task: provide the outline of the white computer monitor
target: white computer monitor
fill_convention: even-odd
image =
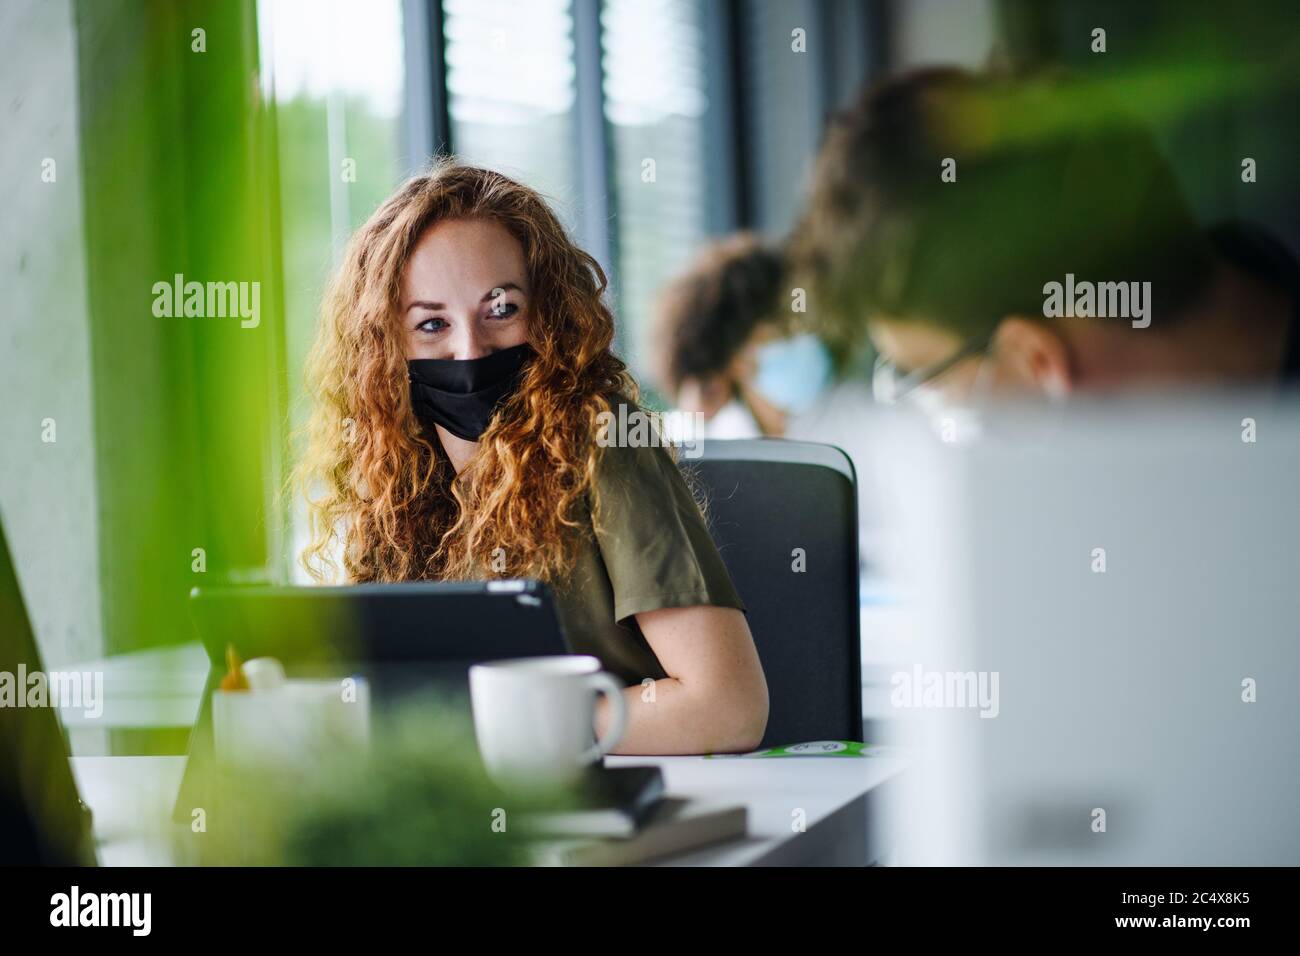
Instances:
[[[877,825],[890,828],[899,863],[964,864],[1200,865],[1300,864],[1300,405],[1274,395],[1220,394],[1187,399],[1002,409],[925,421],[896,413],[874,424],[880,436],[879,468],[892,550],[891,577],[908,611],[909,650],[891,678],[892,725],[915,761]]]

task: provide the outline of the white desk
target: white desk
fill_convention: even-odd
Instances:
[[[168,837],[172,826],[170,819],[174,801],[179,789],[186,758],[181,756],[73,756],[71,763],[81,800],[91,809],[99,862],[106,866],[154,866],[172,864],[174,858]]]
[[[668,792],[677,796],[743,804],[748,808],[748,837],[664,860],[663,865],[718,866],[777,865],[863,865],[875,861],[880,852],[867,830],[868,805],[874,792],[901,769],[902,759],[890,756],[858,758],[814,757],[747,759],[711,759],[700,757],[607,757],[610,766],[656,764],[663,768]],[[185,758],[173,756],[73,757],[73,769],[83,800],[93,813],[100,860],[103,865],[165,865],[175,862],[168,841],[172,803],[179,789]],[[805,830],[798,833],[792,824],[801,810]]]
[[[782,758],[608,757],[611,766],[653,763],[663,767],[668,792],[676,796],[742,804],[748,808],[748,838],[670,859],[668,865],[861,865],[878,860],[881,851],[867,831],[867,808],[877,790],[902,768],[898,757],[786,757]],[[172,804],[183,772],[185,757],[84,757],[73,757],[73,767],[83,799],[94,813],[101,860],[108,865],[146,865],[173,862],[166,838]],[[61,715],[69,726],[128,727],[184,727],[192,725],[207,672],[206,655],[198,644],[142,652],[79,665],[77,669],[105,673],[105,712],[95,721],[80,720],[73,711]],[[898,648],[888,643],[884,652],[864,661],[864,702],[868,718],[889,718],[886,659]],[[863,629],[877,640],[897,630],[892,609],[864,609]],[[800,809],[806,830],[800,834],[793,825]]]
[[[903,768],[904,760],[896,756],[864,757],[803,757],[710,759],[702,757],[606,757],[609,766],[656,764],[662,768],[670,795],[746,805],[748,812],[748,837],[666,859],[662,866],[845,865],[860,866],[879,861],[886,849],[868,829],[869,807],[880,788]],[[802,833],[795,829],[796,819],[804,823]]]

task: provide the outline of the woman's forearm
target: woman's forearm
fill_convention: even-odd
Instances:
[[[745,752],[755,749],[761,740],[767,717],[766,692],[758,699],[750,700],[754,695],[718,692],[716,688],[693,687],[675,678],[664,678],[654,682],[625,688],[623,697],[628,713],[626,729],[619,743],[611,752],[617,754],[664,755]],[[596,727],[602,735],[609,726],[609,702],[602,697],[598,703]]]

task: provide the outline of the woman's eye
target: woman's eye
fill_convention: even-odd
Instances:
[[[446,323],[442,318],[431,317],[420,322],[416,327],[416,331],[431,332],[436,332],[440,331],[446,327]]]
[[[509,318],[514,316],[520,310],[517,304],[505,302],[493,305],[489,311],[489,317],[499,319]]]

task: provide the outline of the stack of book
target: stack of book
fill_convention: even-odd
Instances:
[[[747,831],[747,811],[743,805],[718,804],[669,796],[665,791],[662,773],[658,766],[608,768],[595,766],[586,772],[578,787],[578,805],[570,811],[531,815],[527,824],[538,839],[536,862],[542,865],[581,866],[607,866],[638,865],[713,844],[743,837]]]

